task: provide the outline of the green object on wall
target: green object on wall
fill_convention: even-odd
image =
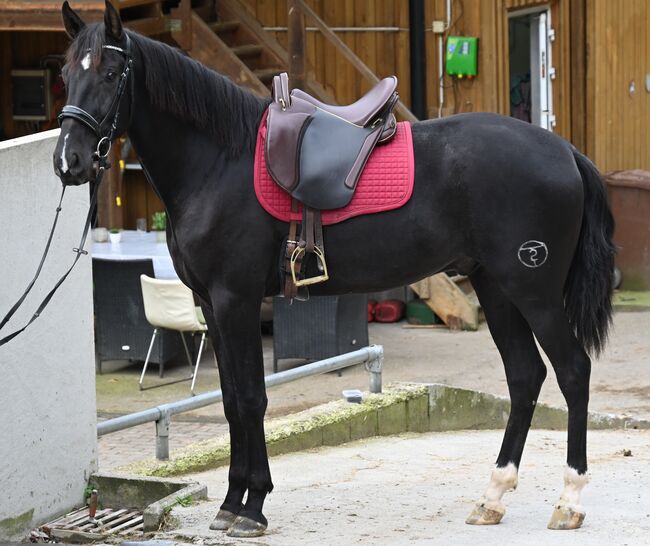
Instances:
[[[450,36],[447,38],[446,57],[446,71],[448,75],[460,78],[466,77],[471,78],[477,75],[478,41],[478,37],[458,36]]]

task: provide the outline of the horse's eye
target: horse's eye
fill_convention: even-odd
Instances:
[[[109,70],[107,74],[106,75],[106,80],[110,82],[114,81],[117,75],[115,71]]]

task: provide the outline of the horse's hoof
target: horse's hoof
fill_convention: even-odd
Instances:
[[[466,520],[466,524],[475,525],[494,525],[499,524],[505,514],[505,509],[500,509],[488,508],[484,503],[478,503],[475,507],[471,514]]]
[[[220,509],[218,513],[212,523],[211,523],[209,528],[212,530],[227,531],[233,524],[237,518],[237,514],[231,512],[223,509]]]
[[[231,537],[238,537],[242,538],[262,536],[268,526],[264,523],[261,523],[244,516],[238,516],[230,527],[226,534]]]
[[[551,519],[548,525],[548,529],[557,530],[568,530],[577,529],[581,527],[585,517],[585,513],[580,511],[575,510],[567,506],[556,505],[553,512]]]

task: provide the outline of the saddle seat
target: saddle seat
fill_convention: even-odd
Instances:
[[[396,92],[398,82],[396,76],[391,76],[383,79],[379,82],[369,91],[355,102],[351,104],[342,106],[324,103],[300,89],[295,89],[291,91],[291,96],[308,102],[319,108],[359,126],[366,126],[387,104],[390,99]],[[391,111],[388,122],[392,121],[392,129],[395,125],[395,118]],[[391,124],[389,123],[384,125],[388,128]],[[381,142],[385,138],[380,138]],[[390,136],[394,134],[393,130]]]

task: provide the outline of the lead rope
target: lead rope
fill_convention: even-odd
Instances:
[[[65,280],[71,272],[82,255],[88,254],[84,247],[86,241],[97,199],[98,190],[105,171],[109,166],[105,157],[100,157],[100,163],[97,175],[94,182],[94,187],[86,220],[80,241],[78,247],[72,249],[76,256],[72,264],[41,302],[37,309],[30,319],[23,327],[0,339],[0,346],[5,344],[21,333],[38,318],[50,301],[60,286]],[[21,305],[33,287],[40,274],[50,247],[61,210],[62,210],[62,202],[65,192],[66,187],[64,184],[61,195],[52,226],[42,257],[34,277],[22,295],[5,316],[0,324],[0,330],[4,327]]]

